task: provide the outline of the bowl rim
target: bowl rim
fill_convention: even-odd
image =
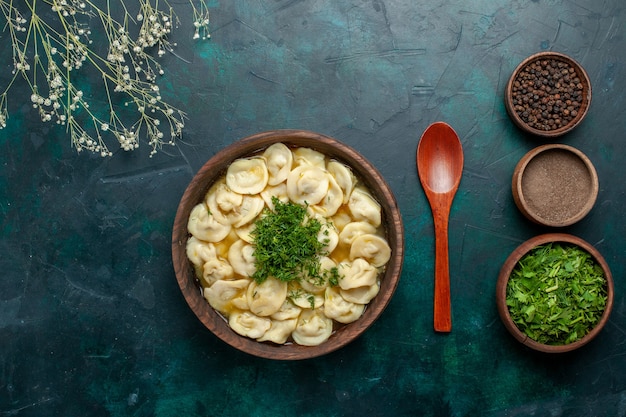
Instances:
[[[552,138],[564,135],[578,126],[586,116],[590,108],[592,97],[592,85],[589,77],[586,71],[580,63],[573,58],[563,53],[552,51],[546,51],[533,54],[522,60],[513,71],[505,87],[505,106],[507,112],[516,126],[527,133],[546,138]],[[530,126],[522,120],[513,107],[512,100],[512,86],[520,71],[532,62],[542,59],[555,59],[566,62],[572,66],[583,83],[583,101],[577,116],[571,120],[569,124],[558,129],[547,131],[537,129]]]
[[[225,343],[239,350],[258,357],[280,360],[297,360],[318,357],[332,352],[348,344],[357,338],[378,319],[389,303],[398,285],[401,274],[404,255],[404,229],[401,215],[396,199],[387,182],[373,164],[351,147],[329,136],[306,130],[281,129],[257,133],[238,140],[223,148],[208,160],[204,164],[196,173],[185,190],[177,208],[172,231],[172,259],[177,282],[189,306],[204,326]],[[261,342],[239,335],[232,330],[224,318],[211,308],[202,296],[185,249],[188,237],[187,222],[192,207],[201,201],[213,182],[225,171],[230,163],[237,158],[256,153],[277,142],[281,142],[296,147],[308,147],[319,150],[323,153],[333,150],[333,158],[342,161],[352,168],[355,174],[375,196],[383,208],[383,223],[386,229],[388,241],[393,250],[392,258],[380,280],[386,282],[385,292],[381,291],[368,305],[363,314],[357,321],[339,327],[327,341],[317,346],[310,347],[294,344],[278,345],[267,342]]]
[[[572,146],[564,144],[544,144],[536,147],[525,154],[516,165],[512,178],[512,192],[515,203],[524,216],[535,223],[551,227],[563,227],[571,225],[583,219],[593,208],[597,199],[599,188],[599,181],[596,169],[590,159],[580,150]],[[552,221],[539,216],[530,206],[527,201],[523,192],[522,181],[527,167],[538,155],[553,150],[562,150],[570,152],[576,156],[584,163],[591,180],[591,190],[584,205],[579,212],[567,219]]]
[[[595,247],[580,237],[565,233],[546,233],[529,239],[518,246],[505,261],[499,273],[496,286],[496,302],[499,315],[505,327],[513,337],[524,345],[536,351],[547,353],[563,353],[572,351],[585,345],[597,336],[608,321],[613,307],[614,291],[614,284],[611,271],[605,259]],[[607,303],[603,315],[595,327],[587,334],[577,341],[564,345],[549,345],[540,343],[532,339],[520,330],[514,323],[510,315],[509,309],[506,305],[506,294],[509,277],[519,260],[533,248],[551,242],[559,242],[576,245],[587,251],[603,269],[607,283]]]

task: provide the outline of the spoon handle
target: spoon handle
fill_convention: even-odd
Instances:
[[[438,332],[451,332],[451,303],[450,288],[449,265],[448,234],[448,214],[439,213],[434,216],[435,238],[435,272],[434,295],[434,330]]]

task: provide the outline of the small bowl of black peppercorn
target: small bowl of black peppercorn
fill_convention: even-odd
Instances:
[[[569,56],[555,52],[542,52],[530,56],[521,62],[513,72],[507,84],[505,91],[505,104],[507,112],[516,126],[525,132],[538,136],[548,138],[560,136],[570,131],[579,125],[587,114],[591,101],[591,85],[588,75],[581,65]]]

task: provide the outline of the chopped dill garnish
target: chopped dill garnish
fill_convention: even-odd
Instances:
[[[254,254],[255,258],[256,271],[252,276],[257,282],[261,283],[271,276],[281,281],[287,282],[297,280],[302,276],[315,277],[320,277],[320,257],[326,254],[324,243],[319,241],[318,238],[322,225],[318,219],[307,217],[307,207],[290,202],[284,204],[277,198],[273,196],[274,211],[266,209],[260,218],[255,222],[255,226],[251,234],[255,248]]]
[[[339,285],[339,281],[341,277],[338,267],[334,267],[324,272],[326,273],[324,277],[328,280],[330,286],[335,286]]]

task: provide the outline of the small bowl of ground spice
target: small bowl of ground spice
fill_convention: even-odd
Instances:
[[[571,146],[563,144],[549,144],[536,147],[522,157],[515,168],[512,179],[512,191],[514,202],[525,217],[533,222],[544,226],[555,227],[564,227],[576,223],[586,216],[593,207],[597,198],[599,187],[598,177],[595,169],[588,157],[579,150]]]
[[[576,236],[560,233],[550,233],[537,236],[526,241],[516,248],[506,260],[499,274],[496,287],[496,299],[498,312],[504,325],[514,338],[529,348],[546,353],[561,353],[578,349],[596,337],[608,320],[613,306],[614,286],[611,272],[604,258],[591,244]]]
[[[588,112],[591,100],[591,85],[588,75],[581,65],[571,58],[563,54],[554,52],[541,52],[533,55],[522,61],[514,71],[507,84],[505,91],[505,102],[506,110],[516,126],[528,133],[543,137],[555,137],[565,134],[579,125]]]

